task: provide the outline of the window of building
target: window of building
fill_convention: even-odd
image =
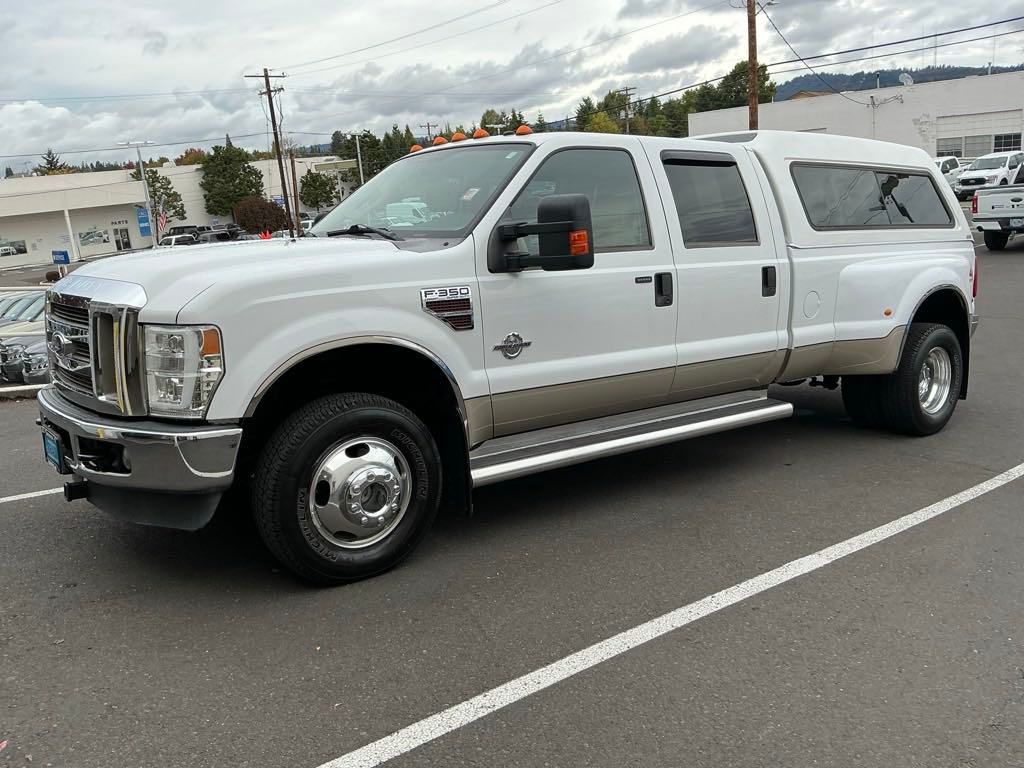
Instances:
[[[791,171],[810,224],[819,229],[950,226],[952,219],[931,177],[923,173],[880,171],[871,169],[796,164]]]
[[[974,136],[966,136],[964,139],[964,156],[974,158],[993,152],[993,135],[976,135]]]
[[[936,156],[940,157],[947,156],[964,157],[963,148],[963,137],[956,137],[954,138],[941,138],[937,140],[936,151]]]
[[[994,136],[994,152],[1013,151],[1017,151],[1022,149],[1022,133],[1009,133],[1007,134],[999,134]]]
[[[590,201],[595,252],[649,247],[651,242],[646,211],[637,174],[630,154],[623,150],[607,149],[570,149],[556,152],[546,159],[510,207],[505,219],[521,222],[536,222],[538,203],[547,195],[577,193],[586,195]],[[528,251],[536,256],[539,246],[537,235],[525,238]]]
[[[741,176],[735,163],[726,161],[678,160],[667,159],[664,164],[686,247],[695,247],[758,242],[753,213]]]

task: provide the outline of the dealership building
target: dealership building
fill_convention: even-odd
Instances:
[[[1021,150],[1024,127],[1024,72],[1013,72],[876,89],[824,94],[803,92],[803,97],[759,105],[759,128],[766,129],[817,132],[878,139],[918,147],[933,156],[951,155],[974,158],[991,152]],[[690,135],[702,135],[747,130],[748,114],[745,107],[695,113],[689,116]]]
[[[0,268],[52,262],[54,252],[67,251],[70,261],[152,246],[155,227],[150,227],[145,211],[145,194],[142,183],[131,179],[131,171],[120,170],[100,172],[20,177],[0,179],[0,246],[7,255],[0,255]],[[176,166],[170,163],[155,170],[168,178],[182,198],[187,213],[184,221],[172,220],[169,224],[211,225],[230,222],[230,217],[210,215],[206,210],[201,187],[202,167],[198,165]],[[276,161],[260,160],[249,163],[262,173],[266,197],[283,204],[283,194],[291,192],[292,185],[290,164],[286,162],[287,186],[282,184]],[[356,165],[354,161],[346,161],[333,157],[296,158],[296,176],[299,180],[308,169],[339,176],[339,192],[342,197],[350,191],[340,180],[340,172]],[[300,211],[311,213],[304,206],[300,204]]]

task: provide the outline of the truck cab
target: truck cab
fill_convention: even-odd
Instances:
[[[793,406],[768,396],[769,384],[814,379],[841,392],[854,423],[922,437],[942,429],[967,391],[977,272],[969,225],[933,161],[920,150],[851,138],[768,132],[686,139],[524,131],[518,135],[449,142],[411,153],[365,184],[313,227],[309,237],[193,247],[169,259],[156,253],[90,263],[56,285],[48,294],[47,330],[55,385],[38,395],[47,459],[69,478],[66,491],[126,520],[180,528],[199,528],[211,518],[226,493],[246,501],[269,548],[288,567],[311,582],[339,583],[391,568],[413,550],[441,506],[470,510],[474,487],[620,452],[787,417]],[[394,215],[413,199],[415,215]]]

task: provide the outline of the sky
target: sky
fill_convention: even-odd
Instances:
[[[292,5],[275,0],[174,0],[35,0],[0,0],[0,27],[5,45],[0,74],[0,157],[0,163],[20,171],[35,165],[47,146],[64,153],[66,162],[128,159],[126,151],[95,152],[129,139],[180,145],[152,147],[145,154],[174,156],[190,145],[209,147],[229,132],[237,146],[268,147],[268,119],[257,81],[243,77],[270,68],[283,92],[278,96],[285,133],[300,144],[328,142],[331,131],[385,130],[395,122],[422,135],[421,123],[473,124],[487,107],[522,110],[532,121],[541,112],[548,121],[565,117],[585,95],[598,98],[610,89],[633,86],[642,97],[721,76],[746,55],[746,19],[741,0],[549,0],[432,0],[306,0]],[[778,0],[765,11],[801,56],[888,42],[1024,15],[1020,0],[991,0],[982,4],[923,0],[900,4],[878,0]],[[937,50],[939,64],[1007,64],[1024,62],[1024,33]],[[827,59],[814,61],[815,68],[844,72],[931,64],[936,53],[930,51],[830,67]],[[777,62],[795,58],[763,14],[758,19],[759,60]],[[939,39],[943,42],[1024,28],[1023,21]],[[892,52],[924,45],[917,43],[869,52]],[[777,74],[778,83],[801,73]]]

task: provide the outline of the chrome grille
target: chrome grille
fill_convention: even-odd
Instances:
[[[46,334],[49,358],[54,381],[56,385],[80,394],[93,395],[91,333],[88,308],[83,300],[75,299],[76,304],[66,303],[60,296],[51,296],[46,325]]]

